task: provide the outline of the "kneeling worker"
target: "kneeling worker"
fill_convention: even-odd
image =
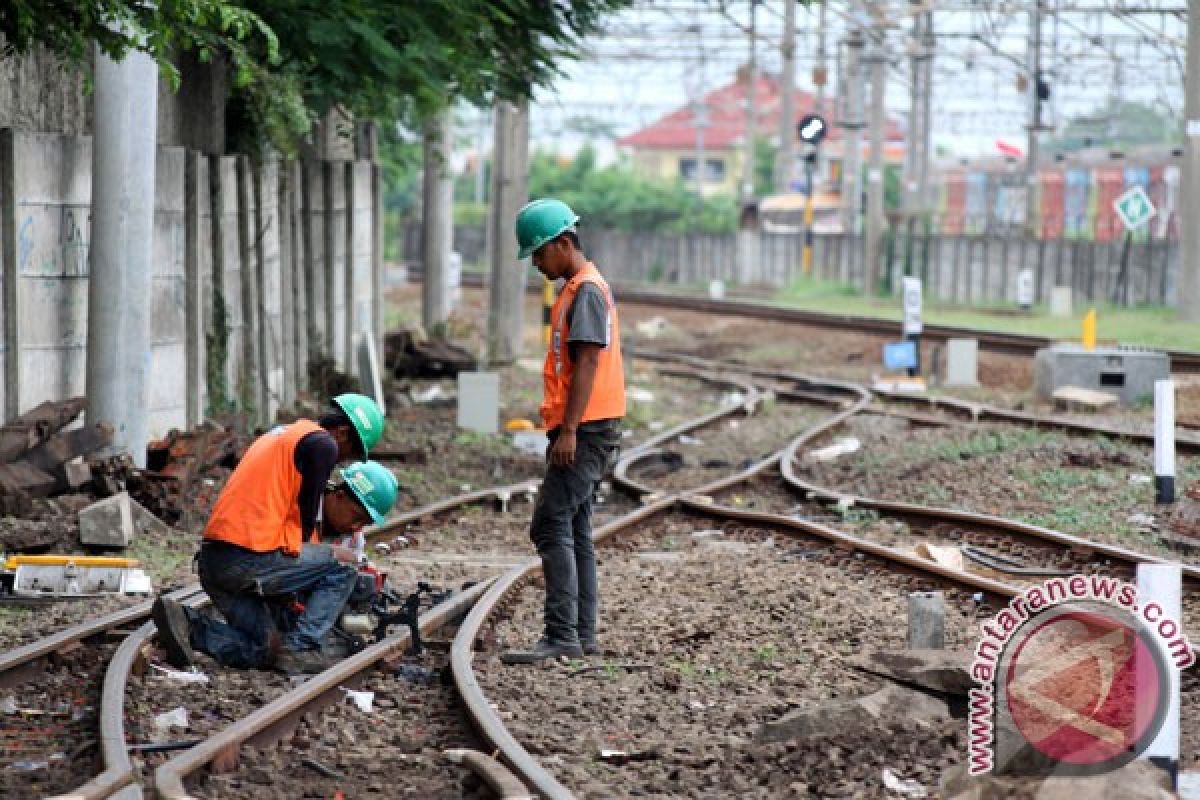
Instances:
[[[377,406],[363,395],[341,395],[334,400],[335,410],[321,417],[319,424],[306,420],[273,429],[253,443],[221,492],[206,528],[197,564],[201,583],[226,623],[187,609],[162,596],[152,609],[160,640],[172,664],[183,666],[191,662],[192,647],[208,653],[222,665],[241,668],[261,668],[272,664],[288,672],[320,671],[325,665],[319,641],[331,628],[355,582],[355,555],[347,549],[301,545],[316,530],[324,496],[324,525],[348,534],[372,521],[381,521],[394,502],[396,479],[386,468],[370,462],[346,468],[343,487],[326,495],[326,485],[336,462],[364,457],[380,437],[384,420]],[[294,629],[281,638],[275,630],[268,602],[278,602],[295,593],[304,596],[306,606]]]

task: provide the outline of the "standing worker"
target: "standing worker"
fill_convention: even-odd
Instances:
[[[356,554],[346,549],[302,545],[317,530],[328,480],[336,463],[364,458],[382,436],[384,418],[377,405],[367,396],[345,393],[333,399],[333,408],[316,422],[304,419],[269,431],[252,443],[220,494],[207,524],[197,563],[201,584],[229,625],[191,611],[163,595],[154,602],[153,614],[160,640],[172,664],[182,667],[190,663],[192,646],[209,653],[224,666],[258,668],[273,665],[287,672],[321,671],[325,665],[319,642],[332,626],[355,582]],[[307,594],[306,605],[294,629],[282,638],[274,629],[267,603],[295,593]],[[349,503],[333,500],[324,511],[328,523],[350,529],[359,517]],[[379,493],[372,504],[363,501],[369,521],[392,507]],[[378,464],[357,472],[382,483]],[[394,477],[388,471],[394,500]]]
[[[579,217],[563,202],[546,197],[529,203],[518,212],[515,227],[521,260],[532,255],[532,264],[549,280],[566,280],[551,312],[551,337],[543,369],[544,396],[540,411],[549,439],[546,473],[538,493],[529,534],[541,557],[546,589],[543,637],[529,650],[506,652],[502,658],[507,663],[534,663],[561,656],[574,657],[601,652],[596,637],[598,594],[591,520],[595,489],[615,461],[619,449],[620,421],[625,413],[625,391],[617,312],[609,287],[594,265],[584,257],[576,229]]]

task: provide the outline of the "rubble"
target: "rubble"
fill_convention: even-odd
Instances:
[[[385,337],[385,366],[396,378],[422,378],[455,377],[459,372],[474,371],[478,368],[477,359],[461,346],[442,339],[426,339],[420,331],[413,329],[405,329],[387,333]]]

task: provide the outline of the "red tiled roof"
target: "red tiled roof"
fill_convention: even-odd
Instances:
[[[745,114],[745,92],[743,83],[735,81],[706,95],[704,102],[707,109],[708,125],[704,129],[704,147],[714,149],[729,149],[743,142]],[[696,137],[693,107],[689,104],[665,116],[654,124],[618,139],[618,145],[646,149],[685,149],[695,147]],[[774,136],[778,133],[781,99],[778,82],[774,76],[762,74],[756,80],[756,127],[760,136]],[[815,99],[813,93],[797,90],[795,94],[795,118],[797,122],[812,109]],[[904,141],[904,130],[896,120],[888,118],[884,137],[889,141]],[[836,139],[843,135],[843,130],[835,125],[835,114],[827,109],[825,116],[830,125],[829,138]]]

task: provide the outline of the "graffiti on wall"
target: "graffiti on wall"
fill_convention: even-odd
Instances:
[[[23,219],[18,227],[17,247],[18,275],[30,277],[87,277],[91,216],[88,206],[54,206],[22,204]]]

